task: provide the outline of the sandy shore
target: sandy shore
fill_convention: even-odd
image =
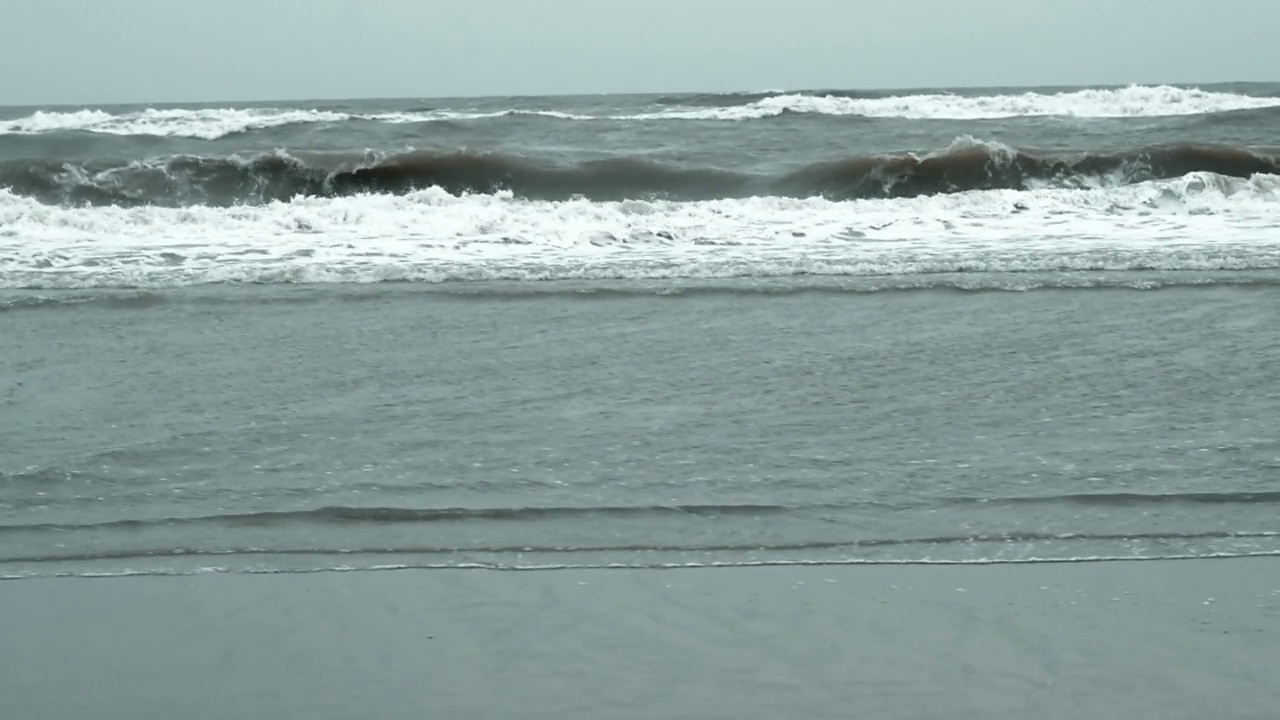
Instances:
[[[985,566],[865,566],[542,572],[428,571],[27,580],[0,583],[0,694],[7,719],[108,718],[843,718],[1274,718],[1280,710],[1280,558],[1257,559]]]

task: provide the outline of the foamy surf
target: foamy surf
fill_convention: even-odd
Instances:
[[[590,116],[562,112],[506,110],[496,112],[434,111],[373,113],[360,114],[315,109],[233,108],[195,109],[148,109],[117,114],[95,109],[72,111],[38,111],[26,117],[0,121],[0,134],[31,135],[73,131],[126,136],[186,137],[195,139],[212,140],[240,133],[289,125],[331,123],[358,120],[395,124],[420,123],[454,120],[474,120],[524,115],[573,120],[594,119]]]
[[[950,93],[900,95],[872,98],[859,98],[834,95],[782,94],[735,106],[689,110],[673,110],[644,115],[643,119],[746,120],[772,117],[788,113],[928,120],[974,120],[1042,116],[1055,116],[1079,118],[1115,118],[1160,117],[1206,114],[1280,106],[1280,97],[1262,97],[1169,86],[1134,86],[1118,89],[1089,89],[1055,93],[1031,92],[969,96]]]
[[[307,197],[249,207],[58,207],[0,190],[0,280],[6,288],[162,287],[223,282],[328,282],[655,279],[812,276],[914,277],[943,273],[981,273],[1266,270],[1280,269],[1280,240],[1273,223],[1280,201],[1280,176],[1260,175],[1246,180],[1196,172],[1178,179],[1102,188],[981,191],[909,198],[842,201],[764,197],[694,202],[628,200],[616,202],[522,200],[509,194],[453,196],[435,187],[402,195]]]
[[[56,132],[75,131],[115,135],[131,135],[167,137],[185,137],[210,140],[255,129],[263,129],[293,124],[335,122],[351,119],[349,114],[317,110],[299,109],[290,110],[221,108],[217,109],[161,109],[149,108],[142,111],[118,114],[89,109],[72,112],[38,111],[27,117],[0,122],[0,134],[42,134]]]
[[[1033,92],[968,95],[949,93],[908,93],[883,97],[866,97],[798,92],[743,96],[741,103],[714,107],[670,107],[657,111],[615,112],[573,112],[555,107],[555,98],[546,100],[547,107],[483,109],[463,106],[404,112],[356,113],[321,109],[255,108],[150,108],[113,113],[98,108],[69,111],[41,110],[24,117],[0,120],[0,134],[33,135],[72,131],[104,134],[191,138],[213,140],[235,134],[289,125],[366,121],[393,124],[487,120],[526,117],[568,121],[739,121],[769,118],[789,113],[818,115],[929,120],[973,120],[1047,116],[1075,118],[1128,118],[1200,115],[1280,106],[1280,98],[1181,87],[1133,85],[1123,88],[1073,90],[1055,93]]]

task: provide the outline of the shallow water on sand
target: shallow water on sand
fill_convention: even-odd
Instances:
[[[1280,551],[1280,398],[1271,361],[1280,351],[1273,315],[1280,295],[1275,286],[1032,291],[760,292],[741,287],[663,296],[640,292],[524,292],[518,284],[471,295],[414,285],[195,288],[152,294],[57,295],[0,311],[0,549],[0,574],[7,576],[479,566],[505,568],[855,562],[971,562],[1273,554]]]

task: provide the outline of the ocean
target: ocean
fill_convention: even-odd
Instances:
[[[649,568],[770,565],[1020,563],[1280,555],[1280,140],[1280,83],[1234,85],[682,94],[0,108],[0,578],[327,572],[404,568]]]

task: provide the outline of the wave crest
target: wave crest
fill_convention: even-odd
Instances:
[[[595,283],[623,280],[664,283],[779,278],[853,278],[857,290],[917,287],[1006,288],[1112,285],[1141,287],[1206,282],[1274,281],[1280,266],[1280,244],[1273,242],[1276,207],[1280,207],[1280,176],[1258,175],[1245,179],[1200,172],[1172,179],[1093,189],[1048,188],[841,201],[819,198],[754,197],[703,201],[637,200],[526,200],[507,193],[453,196],[438,187],[406,193],[294,198],[255,206],[209,207],[56,207],[0,190],[0,286],[11,288],[171,287],[214,282],[558,281]]]
[[[1113,186],[1178,177],[1199,171],[1240,178],[1280,172],[1280,158],[1241,147],[1193,144],[1161,145],[1114,152],[1042,153],[962,136],[944,149],[923,153],[899,153],[858,156],[811,164],[777,176],[713,168],[662,165],[642,158],[620,157],[568,165],[497,153],[415,151],[386,157],[374,153],[308,154],[279,151],[255,156],[218,158],[186,155],[131,161],[0,161],[0,186],[47,203],[136,206],[239,205],[288,200],[297,196],[336,196],[367,193],[405,193],[436,187],[456,195],[510,192],[517,197],[539,200],[565,200],[580,197],[598,201],[635,199],[706,200],[768,196],[849,199],[907,197],[978,190]]]
[[[1076,118],[1108,118],[1159,117],[1208,114],[1280,106],[1280,97],[1262,97],[1169,86],[1133,86],[1117,89],[1087,89],[1054,93],[1025,92],[1018,94],[965,95],[950,93],[934,93],[865,97],[847,93],[790,93],[758,97],[746,103],[707,108],[665,111],[643,116],[647,119],[724,120],[747,120],[773,117],[787,113],[927,120],[974,120],[1053,116]]]
[[[38,111],[28,116],[0,121],[0,135],[80,132],[132,136],[181,137],[212,140],[241,133],[288,125],[363,121],[396,124],[450,121],[485,121],[512,118],[539,118],[551,121],[737,121],[766,119],[794,113],[821,116],[931,120],[977,120],[1025,117],[1128,118],[1203,115],[1280,106],[1280,98],[1171,86],[1132,86],[1123,88],[1087,89],[1051,93],[1037,92],[980,94],[974,95],[938,92],[889,95],[848,91],[738,93],[656,97],[651,104],[652,111],[626,114],[576,111],[553,107],[479,110],[472,108],[444,108],[372,113],[355,113],[322,109],[256,108],[152,108],[115,114],[97,108],[72,111]]]

